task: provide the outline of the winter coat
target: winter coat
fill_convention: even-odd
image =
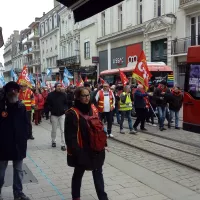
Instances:
[[[169,109],[173,111],[177,111],[176,112],[180,110],[182,106],[183,102],[183,96],[181,92],[177,94],[173,93],[168,97]]]
[[[135,108],[146,108],[146,101],[144,97],[148,96],[148,94],[146,93],[141,92],[141,90],[137,89],[136,90],[134,94],[134,104]]]
[[[44,109],[44,99],[42,95],[40,94],[34,94],[36,109],[36,110],[40,110]]]
[[[80,119],[78,120],[76,115],[74,111],[72,110],[71,110],[67,112],[65,122],[65,139],[67,147],[71,150],[71,154],[68,153],[67,157],[68,165],[71,167],[80,167],[86,170],[93,170],[102,167],[104,163],[105,157],[105,149],[101,152],[94,152],[90,147],[90,141],[88,129],[86,120],[82,117],[80,115]],[[80,127],[80,130],[82,138],[83,144],[83,148],[80,148],[77,141],[77,135],[78,127]],[[90,116],[92,112],[91,110],[90,114]]]
[[[21,160],[25,158],[26,156],[27,145],[28,133],[28,121],[26,111],[26,109],[23,103],[19,102],[16,103],[12,105],[7,103],[7,107],[6,111],[9,115],[3,117],[2,112],[4,112],[5,108],[0,110],[0,161],[17,160]]]
[[[70,92],[72,91],[68,92],[67,93],[67,109],[69,109],[73,106],[74,102],[74,92]]]
[[[51,115],[55,116],[59,116],[57,117],[64,115],[66,110],[67,110],[67,97],[66,93],[53,91],[54,92],[49,93],[49,94],[47,98],[47,102],[46,102],[51,113]]]
[[[156,102],[156,106],[161,107],[166,107],[167,105],[167,100],[169,95],[171,94],[169,89],[167,87],[165,91],[164,90],[165,94],[163,96],[162,91],[159,87],[155,89],[153,96],[155,98]]]

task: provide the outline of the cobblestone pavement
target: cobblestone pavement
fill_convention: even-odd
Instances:
[[[177,162],[193,168],[196,169],[200,170],[200,148],[195,147],[172,141],[157,137],[152,137],[148,135],[140,133],[139,133],[135,135],[128,134],[129,130],[127,129],[126,128],[127,134],[124,135],[119,133],[119,127],[115,126],[113,126],[113,131],[115,135],[114,139],[125,143],[141,149],[155,154],[160,156]],[[166,135],[170,131],[165,131]]]
[[[126,159],[152,171],[166,178],[184,186],[193,190],[199,193],[200,193],[200,172],[193,170],[165,159],[160,158],[156,156],[129,146],[122,144],[112,140],[110,140],[109,143],[109,147],[111,152]]]
[[[60,145],[57,145],[57,148],[52,149],[50,146],[50,125],[44,122],[41,126],[34,127],[34,135],[36,139],[33,141],[29,141],[28,146],[28,154],[25,162],[34,175],[37,179],[39,183],[34,183],[24,184],[24,192],[32,198],[30,199],[45,200],[71,200],[71,188],[70,190],[71,182],[71,177],[74,169],[68,167],[66,163],[66,152],[62,152],[60,149]],[[144,184],[132,177],[126,174],[125,171],[120,171],[116,166],[105,163],[104,169],[105,185],[106,190],[109,196],[109,200],[135,200],[171,200],[167,196],[162,194],[154,189]],[[93,200],[97,199],[95,190],[91,174],[91,172],[86,172],[83,179],[82,190],[82,200]],[[5,200],[13,199],[12,194],[12,187],[5,187],[2,189],[2,193]],[[58,131],[58,142],[60,139]],[[117,149],[113,149],[114,153]],[[114,165],[118,165],[117,163]]]

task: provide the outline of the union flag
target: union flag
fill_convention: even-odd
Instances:
[[[29,87],[32,88],[31,82],[28,76],[28,68],[25,66],[24,66],[22,71],[17,81],[18,84],[25,84]]]
[[[125,72],[123,72],[119,69],[120,78],[123,85],[124,87],[129,81],[125,74],[123,73]]]
[[[152,76],[148,68],[146,58],[144,51],[142,51],[140,55],[136,66],[133,72],[132,77],[138,81],[139,83],[143,85],[146,91],[148,90],[149,86],[149,81]]]

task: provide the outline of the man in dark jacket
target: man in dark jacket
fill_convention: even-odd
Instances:
[[[142,131],[146,131],[147,129],[145,127],[145,121],[147,113],[146,106],[145,96],[146,98],[148,95],[144,90],[143,85],[141,85],[139,84],[137,89],[136,90],[134,94],[134,104],[136,112],[137,118],[133,126],[134,130],[137,131],[137,128],[140,123],[141,123],[140,127]]]
[[[159,123],[160,131],[167,130],[164,127],[164,122],[166,117],[167,107],[167,98],[170,94],[170,90],[167,88],[167,84],[166,81],[161,81],[159,85],[154,92],[154,96],[156,100],[156,103],[158,111]]]
[[[13,184],[13,188],[14,200],[29,200],[29,198],[22,193],[23,188],[22,186],[23,172],[22,168],[23,160],[26,156],[27,145],[28,135],[28,121],[26,113],[26,109],[23,103],[18,100],[19,92],[20,88],[18,84],[14,82],[10,82],[5,85],[4,89],[5,93],[4,99],[1,100],[3,106],[0,110],[0,169],[0,199],[2,200],[1,194],[1,190],[3,186],[4,182],[5,172],[9,161],[13,161],[14,177]]]
[[[64,151],[66,150],[64,138],[64,126],[65,116],[65,112],[67,109],[67,97],[66,93],[61,91],[61,89],[62,85],[60,83],[56,83],[55,86],[55,91],[52,92],[48,95],[47,100],[47,104],[51,113],[52,133],[51,131],[52,147],[56,147],[56,133],[58,124],[59,124],[61,133],[61,150]]]
[[[174,114],[175,116],[175,129],[180,129],[179,126],[179,112],[182,106],[183,102],[183,96],[181,91],[180,88],[176,87],[175,86],[172,90],[172,94],[168,97],[169,106],[170,114],[170,119],[169,121],[171,122],[172,121]],[[170,128],[171,127],[171,123],[169,123],[168,127]]]
[[[70,85],[68,90],[67,93],[67,109],[70,109],[74,104],[74,91],[75,87],[72,85]]]

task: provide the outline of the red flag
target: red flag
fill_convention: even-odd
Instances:
[[[84,84],[84,82],[80,74],[79,76],[79,80],[80,78],[79,85],[79,86],[83,86]]]
[[[133,72],[132,77],[135,79],[144,86],[145,90],[147,91],[149,87],[149,81],[152,75],[151,74],[148,68],[146,58],[144,51],[142,51],[140,56],[139,57],[137,64]]]
[[[123,73],[125,72],[123,72],[119,69],[120,78],[123,85],[124,87],[129,81],[125,74]]]
[[[74,85],[74,81],[72,81],[74,80],[70,81],[70,85]]]
[[[24,66],[22,71],[17,81],[18,84],[26,84],[28,87],[32,88],[32,86],[30,80],[28,76],[28,70],[26,66]]]
[[[106,81],[105,81],[100,77],[99,76],[99,80],[98,83],[99,81],[102,85],[106,83]]]
[[[88,82],[88,79],[86,75],[84,82]]]

